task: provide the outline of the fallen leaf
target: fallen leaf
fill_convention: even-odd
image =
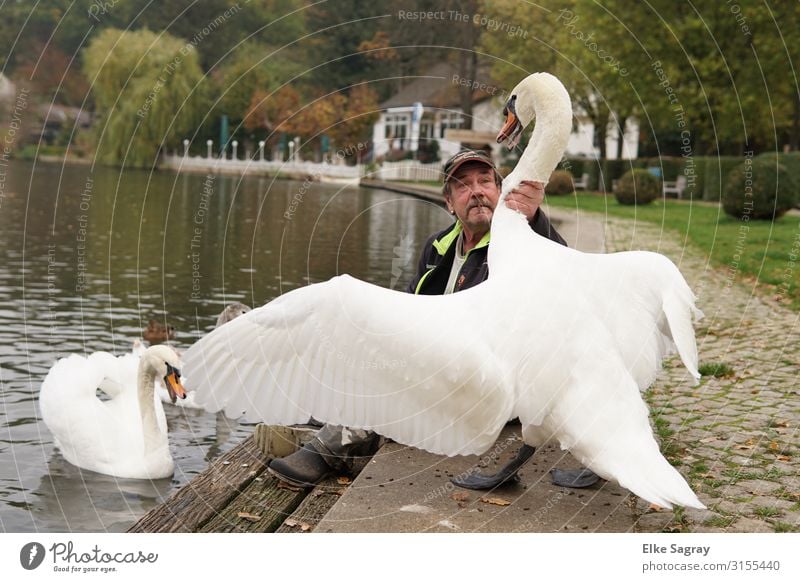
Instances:
[[[652,503],[648,506],[648,510],[655,512],[661,512],[663,508],[662,507]]]
[[[245,519],[252,522],[257,522],[261,520],[263,516],[259,516],[255,515],[245,512],[238,512],[237,515],[240,518]]]
[[[772,422],[771,426],[777,428],[784,428],[788,427],[788,421],[784,420],[781,420],[777,421],[777,420]]]
[[[469,493],[465,492],[456,492],[450,495],[451,498],[456,501],[459,502],[467,501],[469,498]]]
[[[337,483],[340,485],[347,485],[351,483],[351,479],[345,476],[339,476],[337,479]]]
[[[302,491],[302,488],[298,487],[296,487],[283,481],[279,479],[276,479],[277,483],[276,488],[289,490],[294,492],[298,492]]]
[[[791,461],[791,457],[784,455],[777,455],[776,458],[781,461],[787,462]]]
[[[499,506],[507,506],[511,504],[511,502],[507,500],[500,498],[495,497],[489,498],[480,498],[482,502]]]
[[[779,449],[779,445],[776,441],[772,441],[769,446],[770,450],[777,450]]]
[[[299,526],[302,532],[308,531],[311,529],[311,525],[307,523],[299,521],[293,518],[289,518],[284,521],[285,526],[293,528]]]
[[[750,450],[754,448],[753,446],[743,445],[736,445],[735,448],[739,450]]]

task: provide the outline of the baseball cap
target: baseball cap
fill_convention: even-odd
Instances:
[[[459,167],[468,162],[481,162],[491,167],[497,174],[497,169],[490,155],[482,150],[470,150],[466,149],[459,152],[450,158],[446,163],[444,167],[444,183],[446,184],[452,177]]]

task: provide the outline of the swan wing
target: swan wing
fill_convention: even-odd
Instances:
[[[481,299],[491,292],[491,282],[448,296],[416,296],[379,287],[343,275],[326,282],[297,289],[218,328],[200,340],[183,355],[184,364],[198,403],[210,411],[224,410],[229,417],[244,416],[247,420],[286,424],[306,422],[311,417],[331,423],[370,429],[403,443],[446,455],[480,453],[492,445],[512,410],[513,391],[507,387],[503,368],[481,333]]]
[[[649,412],[634,380],[611,342],[593,342],[576,355],[576,362],[558,389],[558,397],[536,405],[547,408],[548,413],[535,430],[558,439],[563,449],[567,449],[581,462],[603,478],[612,479],[642,498],[663,507],[670,507],[674,504],[697,508],[704,507],[681,475],[662,455],[649,422]],[[521,413],[522,426],[528,424]]]
[[[698,371],[698,353],[692,321],[703,315],[695,306],[695,297],[679,270],[667,257],[657,253],[642,251],[629,251],[607,255],[583,255],[582,275],[587,278],[586,284],[597,291],[599,316],[605,321],[615,337],[616,343],[629,370],[643,392],[655,381],[663,359],[677,351],[687,369],[696,381],[700,378]]]

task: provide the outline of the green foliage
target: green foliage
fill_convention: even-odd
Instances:
[[[704,200],[717,202],[721,200],[723,185],[727,183],[728,177],[733,170],[742,164],[743,158],[739,156],[702,156],[694,159],[694,163],[697,174],[697,188],[696,192],[702,192],[702,199]]]
[[[227,114],[231,120],[244,120],[252,104],[252,99],[255,94],[276,89],[302,72],[305,67],[302,62],[292,57],[289,49],[277,49],[252,40],[240,44],[215,68],[211,75],[213,90],[216,99],[214,105],[215,115]]]
[[[619,180],[615,193],[615,197],[620,204],[629,205],[643,205],[648,204],[661,196],[661,180],[645,169],[633,169],[624,174]]]
[[[646,3],[631,3],[624,0],[542,0],[533,4],[508,0],[484,2],[483,10],[497,22],[512,23],[529,32],[528,43],[499,30],[483,34],[482,46],[487,53],[500,57],[492,68],[498,84],[510,90],[528,71],[546,70],[555,74],[566,84],[574,104],[600,128],[610,119],[619,125],[630,114],[638,114],[644,134],[655,132],[656,146],[663,136],[679,139],[676,149],[669,152],[696,155],[741,152],[746,144],[774,148],[775,135],[793,135],[796,148],[800,130],[792,121],[800,110],[794,77],[787,73],[800,58],[798,44],[789,40],[800,25],[800,4],[792,2],[777,3],[767,11],[759,0],[701,3],[688,10],[677,10],[671,0],[652,0]],[[604,141],[598,140],[603,158]]]
[[[758,159],[768,159],[773,165],[779,163],[785,167],[789,172],[796,184],[800,185],[800,152],[793,152],[777,154],[773,152],[769,152],[757,156]]]
[[[675,181],[680,175],[684,175],[685,158],[679,157],[661,156],[644,159],[634,160],[634,164],[639,163],[639,167],[657,167],[661,169],[662,175],[662,179],[668,181]]]
[[[84,56],[84,71],[92,83],[92,89],[101,118],[97,125],[97,158],[106,163],[128,165],[138,167],[153,165],[160,149],[178,146],[189,130],[202,107],[202,96],[195,88],[202,76],[196,51],[191,45],[166,33],[158,34],[145,30],[130,32],[107,28],[95,38],[86,50]]]
[[[768,158],[756,158],[744,162],[729,174],[722,200],[723,208],[728,215],[744,220],[754,219],[759,220],[771,220],[779,218],[796,204],[797,196],[797,183],[785,167]]]
[[[734,372],[733,368],[724,362],[708,362],[700,365],[698,368],[699,373],[703,376],[711,376],[719,378],[724,377],[732,376]]]
[[[575,189],[573,181],[573,176],[569,171],[555,170],[551,175],[549,180],[545,188],[545,193],[550,196],[557,195],[555,196],[573,193]]]

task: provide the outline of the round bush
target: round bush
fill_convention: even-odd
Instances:
[[[662,192],[661,180],[645,169],[632,169],[623,175],[619,180],[614,193],[617,200],[620,204],[631,205],[642,205],[651,203],[655,199],[660,197]]]
[[[575,191],[575,189],[572,175],[569,171],[555,170],[551,175],[549,180],[545,188],[545,193],[548,195],[562,195],[569,194]]]
[[[796,182],[785,166],[774,159],[765,158],[747,159],[729,174],[722,197],[723,208],[728,215],[741,220],[746,216],[750,219],[770,220],[781,216],[795,205],[797,197]]]

